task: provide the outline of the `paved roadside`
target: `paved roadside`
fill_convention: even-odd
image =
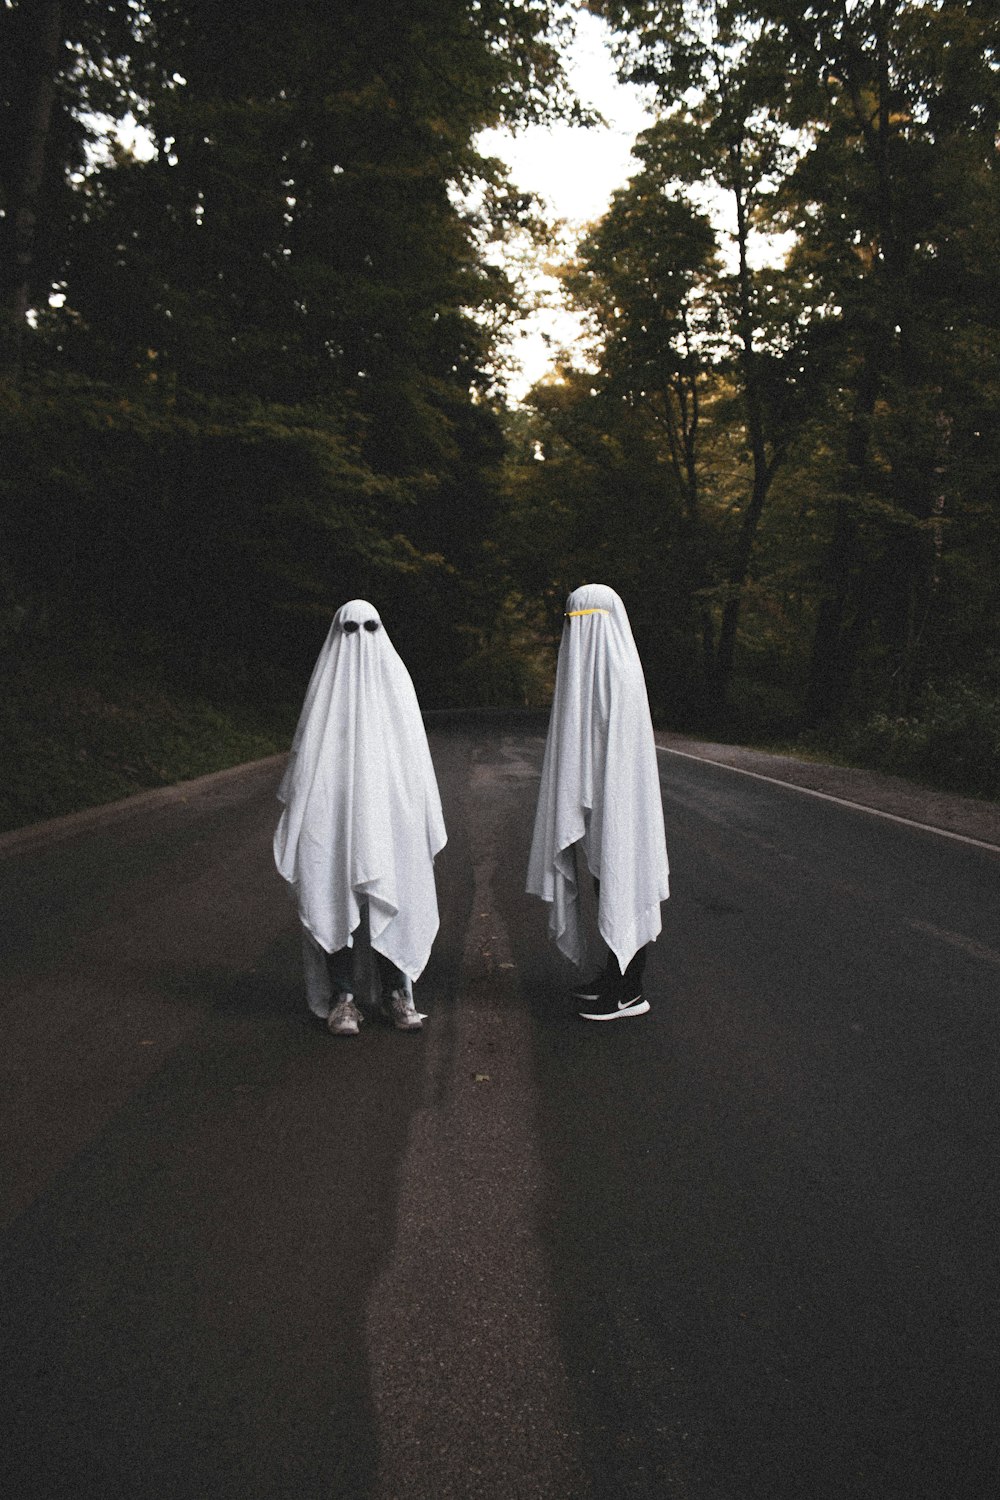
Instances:
[[[108,827],[146,811],[152,813],[192,802],[219,801],[229,788],[236,797],[244,795],[247,773],[267,778],[273,774],[275,785],[280,778],[279,770],[286,758],[285,752],[259,760],[236,765],[189,780],[137,793],[115,801],[82,809],[76,812],[0,833],[0,858],[9,853],[23,853],[38,847],[52,845],[88,832]]]
[[[956,835],[1000,847],[1000,803],[929,789],[909,780],[876,771],[841,766],[727,744],[701,740],[668,731],[658,731],[656,737],[659,747],[669,752],[709,762],[812,791]]]

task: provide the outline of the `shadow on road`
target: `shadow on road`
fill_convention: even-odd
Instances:
[[[169,974],[165,992],[204,1011],[204,1019],[82,1153],[54,1179],[8,1233],[2,1257],[6,1408],[3,1493],[19,1499],[134,1500],[138,1494],[197,1500],[259,1495],[367,1495],[377,1459],[364,1347],[364,1303],[394,1234],[396,1171],[422,1081],[421,1041],[374,1025],[348,1045],[302,1020],[296,932],[267,949],[250,975],[198,970]]]
[[[668,839],[676,880],[645,980],[653,1011],[640,1021],[587,1026],[564,996],[574,973],[544,940],[545,912],[521,894],[521,870],[507,871],[499,894],[533,1026],[537,1119],[547,1188],[539,1214],[559,1335],[595,1497],[617,1500],[676,1494],[698,1500],[935,1500],[947,1494],[985,1500],[995,1492],[997,1452],[991,1406],[996,1254],[995,1174],[996,980],[988,950],[919,951],[905,922],[928,868],[867,825],[829,828],[826,809],[746,799],[716,815],[713,789],[669,799]],[[939,903],[952,888],[972,915],[994,888],[947,847],[949,880],[932,888]],[[510,847],[526,847],[531,808],[511,816]],[[836,886],[830,875],[847,835],[852,885]]]

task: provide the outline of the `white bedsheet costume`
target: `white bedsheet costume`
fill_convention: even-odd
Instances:
[[[580,966],[586,961],[574,845],[581,844],[590,873],[599,880],[598,931],[624,971],[635,953],[661,931],[660,902],[668,897],[668,865],[656,752],[644,676],[625,609],[619,596],[607,586],[591,583],[575,590],[568,598],[528,869],[527,891],[552,904],[548,930],[562,952]]]
[[[350,946],[366,899],[371,947],[389,959],[412,983],[425,968],[439,923],[433,860],[447,842],[440,801],[424,727],[411,679],[371,604],[355,599],[338,609],[312,674],[278,796],[284,807],[273,839],[276,868],[293,890],[307,939],[306,968],[310,1006],[321,1015],[328,1006],[314,994],[323,955]],[[315,959],[310,972],[310,945]]]

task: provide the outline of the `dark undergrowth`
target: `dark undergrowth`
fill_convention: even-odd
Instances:
[[[913,779],[930,787],[1000,801],[1000,700],[970,683],[961,681],[942,687],[928,686],[914,712],[906,715],[875,712],[858,722],[847,722],[802,738],[800,745],[854,764]]]
[[[726,710],[693,716],[689,723],[670,722],[670,727],[718,741],[891,774],[931,788],[991,800],[1000,800],[1000,697],[971,680],[957,678],[947,683],[928,686],[908,715],[871,709],[807,731],[800,726],[798,701],[789,693],[738,680],[733,683]]]
[[[179,782],[286,749],[294,726],[294,710],[253,704],[244,684],[187,679],[177,662],[166,665],[141,644],[120,640],[109,631],[91,626],[74,636],[46,628],[17,632],[0,655],[0,830],[9,830],[125,797],[137,792]]]

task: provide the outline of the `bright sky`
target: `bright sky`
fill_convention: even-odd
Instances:
[[[526,128],[515,137],[506,131],[488,131],[479,137],[480,150],[506,161],[516,186],[540,195],[548,217],[565,221],[568,229],[577,230],[603,216],[614,190],[626,182],[636,167],[630,152],[636,136],[651,123],[640,89],[620,84],[615,77],[606,23],[586,11],[577,12],[577,38],[565,61],[570,81],[584,104],[599,112],[608,123],[606,127],[577,128],[567,125]],[[510,381],[509,394],[516,401],[545,373],[559,347],[571,344],[580,333],[580,318],[567,310],[552,306],[529,317],[517,338],[514,351],[521,373]],[[553,278],[539,274],[532,283],[554,300],[558,286]]]

